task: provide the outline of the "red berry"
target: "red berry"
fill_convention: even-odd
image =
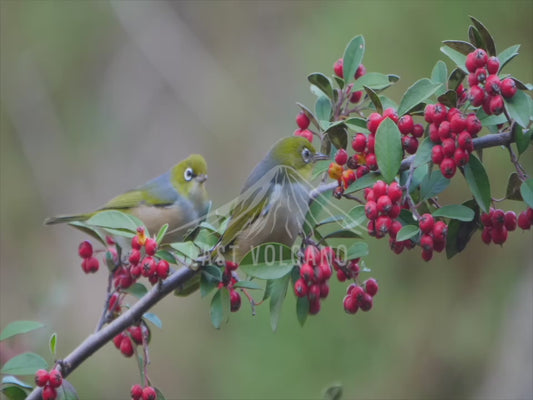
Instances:
[[[433,239],[431,235],[425,234],[421,236],[420,242],[420,246],[421,246],[423,250],[430,251],[428,250],[433,250]]]
[[[433,116],[433,122],[437,124],[439,124],[447,118],[447,110],[446,106],[440,103],[439,103],[435,105]]]
[[[335,162],[340,165],[342,166],[342,165],[346,164],[348,157],[346,150],[342,149],[342,148],[338,150],[335,156]]]
[[[341,178],[343,185],[345,189],[349,187],[356,179],[356,174],[352,169],[348,169],[343,171]]]
[[[52,369],[49,373],[49,385],[54,388],[61,386],[62,382],[62,376],[60,372],[56,369]]]
[[[428,213],[425,213],[420,217],[419,222],[419,226],[421,231],[426,234],[431,232],[433,230],[434,224],[434,219],[432,215]]]
[[[498,70],[499,72],[500,63],[499,59],[495,56],[491,56],[493,57],[488,58],[486,67],[490,75],[491,74],[497,74]]]
[[[82,242],[81,242],[78,248],[78,253],[81,258],[85,259],[91,257],[93,254],[93,249],[92,244],[88,241],[84,241]]]
[[[306,138],[309,142],[312,142],[313,140],[313,134],[310,130],[306,129],[296,129],[294,132],[294,136],[298,136]]]
[[[339,268],[336,272],[338,281],[341,282],[347,281],[346,280],[347,278],[345,273],[340,269]]]
[[[394,121],[396,123],[398,123],[399,119],[399,117],[397,111],[393,108],[388,108],[384,110],[383,115],[383,119],[387,118],[387,117]]]
[[[157,264],[154,258],[152,257],[145,257],[142,261],[142,269],[143,267],[142,274],[145,278],[146,277],[154,276],[157,272]]]
[[[399,184],[395,181],[394,181],[388,186],[387,190],[387,194],[390,198],[393,203],[397,203],[402,198],[403,192]]]
[[[335,75],[336,75],[341,78],[343,78],[343,59],[341,58],[335,62],[333,67]]]
[[[473,146],[472,137],[470,133],[466,131],[464,131],[459,134],[457,141],[459,148],[460,148],[469,152],[473,151]]]
[[[355,79],[359,79],[362,76],[366,74],[366,69],[364,65],[362,64],[360,64],[357,69],[355,73]]]
[[[143,337],[142,330],[141,326],[132,326],[127,329],[130,335],[132,340],[138,345],[142,344],[143,340]]]
[[[415,138],[411,136],[403,136],[402,139],[402,146],[408,154],[415,154],[418,148],[418,140]]]
[[[380,180],[379,180],[374,184],[373,189],[374,195],[376,199],[377,199],[382,196],[387,194],[387,185],[384,181]]]
[[[329,294],[329,286],[327,282],[324,282],[319,285],[320,289],[320,298],[326,298]]]
[[[478,85],[479,83],[476,76],[475,71],[472,71],[468,76],[468,83],[470,87],[473,87]]]
[[[434,225],[433,232],[433,237],[434,241],[445,241],[446,239],[448,226],[442,221],[436,221]]]
[[[461,114],[459,113],[454,115],[454,116],[450,121],[450,127],[451,131],[455,133],[459,133],[465,129],[467,124],[467,119]]]
[[[507,211],[505,214],[504,221],[504,225],[508,231],[513,231],[516,229],[517,225],[517,217],[515,212],[513,211]]]
[[[491,232],[492,228],[488,227],[485,227],[482,232],[481,237],[483,242],[488,245],[489,244],[491,243],[492,239]]]
[[[457,166],[462,166],[466,165],[469,161],[470,154],[466,150],[459,148],[457,148],[454,153],[453,157],[455,162]]]
[[[366,156],[366,161],[367,167],[371,170],[377,170],[378,166],[377,161],[377,159],[374,153],[371,153]]]
[[[145,244],[145,251],[147,255],[152,256],[156,253],[158,245],[157,244],[156,240],[151,238],[147,238]]]
[[[141,240],[138,234],[132,238],[131,245],[132,249],[139,250],[141,249],[142,245]]]
[[[392,222],[391,218],[387,216],[382,216],[378,217],[375,224],[376,230],[376,237],[380,238],[384,236],[389,230],[391,226]]]
[[[381,195],[376,203],[377,207],[377,211],[382,214],[388,214],[392,207],[392,203],[390,198],[386,195]]]
[[[320,299],[320,287],[318,284],[314,284],[310,286],[308,292],[308,297],[311,303],[312,302]]]
[[[364,152],[367,142],[367,136],[362,133],[357,133],[354,138],[352,142],[352,147],[355,152],[360,152],[358,153]]]
[[[320,252],[316,246],[312,245],[308,245],[305,250],[304,253],[304,259],[305,263],[312,265],[314,265],[318,264],[320,255]]]
[[[485,98],[485,91],[477,85],[471,86],[471,87],[469,95],[469,99],[474,107],[478,107],[478,106],[482,105]]]
[[[231,312],[236,312],[240,309],[241,303],[241,297],[239,293],[235,290],[230,290],[230,296]]]
[[[332,272],[331,268],[329,264],[324,262],[319,265],[320,274],[322,278],[320,281],[324,281],[329,279],[331,277],[332,273]]]
[[[481,216],[481,221],[483,225],[487,227],[491,227],[492,225],[492,215],[493,211],[492,209],[488,212],[490,213],[482,213]]]
[[[397,218],[400,214],[401,210],[401,208],[399,204],[393,204],[392,208],[391,209],[388,214],[391,219]]]
[[[310,121],[307,115],[303,112],[303,111],[299,113],[296,118],[296,122],[299,128],[303,130],[307,129],[310,123]]]
[[[398,123],[398,128],[402,134],[406,135],[412,132],[414,127],[414,122],[412,116],[408,114],[406,114],[399,118]]]
[[[427,262],[431,260],[433,255],[433,250],[427,250],[423,249],[422,252],[422,259]]]
[[[309,282],[315,279],[314,271],[313,267],[309,264],[306,263],[301,266],[300,270],[300,274],[301,278],[308,282]]]
[[[227,261],[225,262],[226,268],[230,271],[234,271],[238,269],[239,265],[238,263],[231,261]]]
[[[500,86],[501,94],[506,98],[511,98],[516,94],[517,90],[515,81],[511,78],[507,78],[502,81]]]
[[[449,139],[445,139],[442,141],[442,145],[444,156],[449,158],[453,157],[456,148],[455,144],[455,140],[448,138]]]
[[[346,295],[343,300],[343,305],[345,312],[350,314],[354,314],[358,311],[359,307],[357,299],[350,295]]]
[[[374,296],[377,294],[379,288],[376,280],[372,278],[369,278],[365,283],[365,290],[369,295],[373,297]]]
[[[37,386],[42,387],[43,387],[48,383],[49,379],[49,372],[43,369],[40,369],[36,372],[35,377],[35,382]]]
[[[134,384],[136,385],[133,385],[130,391],[131,395],[133,400],[138,400],[142,396],[143,390],[142,386],[138,384]]]
[[[335,251],[330,247],[323,247],[320,251],[320,261],[321,263],[325,263],[332,264],[335,257]]]
[[[490,97],[489,109],[491,114],[497,115],[501,114],[504,108],[504,103],[503,98],[501,95],[498,95]]]
[[[488,76],[485,83],[485,89],[488,94],[492,96],[500,94],[500,88],[501,82],[498,76],[494,74]]]
[[[364,293],[358,300],[358,304],[361,310],[366,312],[370,310],[371,309],[373,304],[373,300],[371,295],[367,293]]]
[[[435,251],[440,252],[444,250],[446,245],[446,242],[444,241],[440,241],[434,240],[433,249]]]
[[[367,141],[367,145],[368,153],[374,153],[375,151],[375,134],[370,134]]]
[[[141,251],[137,249],[132,249],[132,250],[129,257],[129,261],[131,265],[136,265],[140,262],[141,256]]]
[[[295,295],[298,297],[303,297],[307,296],[308,291],[308,287],[304,279],[300,278],[295,282],[294,289]]]
[[[328,174],[331,179],[336,180],[340,180],[342,176],[342,172],[344,171],[343,167],[335,162],[332,162],[329,167],[328,170]]]
[[[472,73],[473,72],[475,71],[477,67],[477,63],[475,58],[475,54],[476,53],[472,52],[468,54],[466,58],[465,65],[468,71]]]
[[[414,124],[412,131],[412,135],[417,138],[418,138],[422,137],[424,133],[424,129],[423,125],[416,123],[418,124]]]
[[[506,226],[500,226],[502,227],[493,228],[491,232],[493,242],[496,244],[502,244],[507,240],[508,234],[508,230],[504,227]]]
[[[456,165],[455,161],[451,158],[444,158],[441,163],[440,165],[440,169],[443,176],[449,179],[450,179],[455,175],[456,169]]]
[[[49,385],[48,385],[44,387],[41,394],[42,398],[42,400],[53,400],[57,398],[57,390]]]
[[[149,386],[148,386],[144,388],[142,392],[142,399],[145,400],[156,400],[157,396],[157,392],[156,391],[153,387]]]
[[[166,260],[162,259],[158,262],[157,267],[157,274],[160,279],[165,279],[168,277],[169,273],[169,264]]]
[[[120,350],[123,355],[127,357],[131,357],[132,356],[134,352],[133,345],[131,340],[128,336],[124,336],[120,343]]]
[[[442,121],[438,127],[438,135],[440,140],[443,140],[450,137],[452,132],[451,129],[451,125],[449,121]]]
[[[318,314],[318,311],[319,313],[321,306],[320,301],[317,297],[317,299],[313,301],[310,301],[309,306],[309,314],[314,315]]]
[[[482,83],[485,82],[486,78],[487,78],[488,74],[487,70],[484,68],[477,68],[475,72],[475,76],[478,83]]]
[[[430,123],[434,122],[435,106],[435,104],[427,104],[424,110],[424,117],[426,122]]]
[[[435,143],[441,143],[441,142],[438,130],[439,127],[440,126],[434,123],[431,123],[429,126],[429,136],[431,141]]]
[[[86,258],[84,259],[82,263],[82,268],[85,273],[94,273],[98,271],[99,267],[99,262],[97,258],[90,256],[92,257]]]
[[[397,241],[391,237],[389,241],[389,244],[392,251],[396,254],[400,254],[403,252],[404,248],[404,242],[399,242]]]
[[[492,211],[491,216],[492,227],[496,227],[495,228],[503,226],[505,221],[505,215],[504,211],[500,209],[497,209]]]
[[[354,104],[359,103],[363,96],[363,91],[356,91],[351,94],[349,101]]]
[[[391,227],[389,230],[389,234],[391,238],[395,239],[397,235],[397,234],[402,228],[403,227],[400,221],[396,220],[393,220],[391,226]]]
[[[116,349],[120,349],[120,348],[122,341],[126,336],[123,332],[114,337],[113,340],[114,345],[118,348]]]
[[[518,217],[517,223],[520,228],[524,230],[529,230],[531,226],[531,222],[529,217],[528,216],[527,210],[522,212],[521,212]]]
[[[457,108],[455,107],[453,107],[448,110],[448,121],[451,121],[455,115],[462,115],[461,111]],[[457,90],[459,93],[459,88]],[[459,86],[462,87],[462,84]],[[465,88],[461,89],[464,90],[464,89]]]
[[[441,145],[435,145],[432,149],[432,161],[433,163],[438,165],[442,162],[444,158],[444,154],[443,149]]]
[[[367,121],[367,126],[368,130],[372,133],[376,133],[380,123],[381,123],[383,119],[382,115],[376,112],[369,114]]]

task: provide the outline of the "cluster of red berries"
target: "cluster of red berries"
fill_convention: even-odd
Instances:
[[[219,284],[219,289],[227,287],[230,293],[230,308],[231,312],[237,312],[240,308],[242,303],[240,294],[238,292],[234,287],[235,283],[237,283],[237,279],[233,276],[233,272],[237,270],[240,264],[232,261],[225,261],[225,267],[222,274],[222,280]]]
[[[365,208],[365,214],[369,220],[368,227],[368,234],[377,238],[382,238],[389,234],[390,238],[395,240],[397,234],[403,225],[396,219],[400,215],[401,207],[400,205],[403,194],[401,187],[397,182],[393,182],[389,185],[379,179],[372,187],[364,189],[364,196],[366,201]]]
[[[62,384],[63,379],[60,371],[54,368],[53,370],[47,371],[43,369],[38,370],[35,375],[35,382],[37,386],[42,387],[42,393],[41,395],[43,400],[51,400],[56,399],[57,395],[56,389]]]
[[[350,314],[355,314],[360,309],[365,312],[370,310],[373,305],[373,298],[377,293],[379,288],[376,279],[370,278],[364,282],[362,286],[358,285],[357,283],[353,283],[348,287],[346,295],[343,300],[344,311]]]
[[[163,259],[159,259],[154,256],[158,248],[157,240],[146,236],[143,229],[139,227],[137,235],[133,237],[131,243],[132,249],[128,260],[130,264],[129,271],[128,268],[124,268],[121,272],[123,276],[131,275],[133,282],[141,276],[148,278],[151,284],[156,284],[159,280],[163,280],[168,277],[170,269],[169,263]],[[144,247],[144,256],[142,251]]]
[[[416,153],[419,144],[418,139],[422,137],[424,133],[424,126],[418,123],[414,123],[413,117],[409,114],[405,114],[397,120],[397,124],[398,128],[402,135],[402,146],[406,153],[411,154]]]
[[[88,241],[83,241],[78,248],[78,254],[83,260],[81,265],[82,269],[85,273],[94,273],[98,271],[99,267],[99,262],[97,258],[93,256],[93,248],[92,244]]]
[[[132,400],[156,400],[157,396],[157,392],[156,392],[155,388],[154,388],[150,386],[146,386],[143,388],[140,384],[136,384],[132,386],[131,391],[130,390]]]
[[[294,290],[297,297],[307,297],[309,301],[309,314],[314,315],[318,313],[321,307],[320,300],[326,298],[329,293],[329,288],[328,281],[332,275],[332,270],[331,265],[335,257],[334,250],[330,247],[325,247],[321,249],[313,245],[308,245],[304,252],[303,263],[300,268],[300,278],[294,283]]]
[[[500,79],[497,74],[500,68],[500,61],[496,56],[488,57],[487,53],[482,49],[478,48],[467,55],[465,65],[469,73],[468,78],[468,82],[470,86],[468,97],[471,103],[475,107],[482,106],[487,115],[499,115],[504,109],[504,102],[503,98],[512,98],[517,92],[515,81],[511,78]]]
[[[119,349],[125,357],[131,357],[134,353],[134,345],[143,345],[143,341],[147,344],[150,340],[150,331],[147,326],[143,323],[137,325],[133,325],[129,327],[124,331],[120,333],[113,338],[113,342],[117,349]]]
[[[445,249],[448,227],[444,221],[435,221],[432,215],[428,213],[425,213],[419,219],[419,227],[421,232],[420,241],[420,245],[422,248],[422,258],[425,262],[431,260],[434,251],[441,252]]]
[[[435,145],[432,149],[432,160],[434,164],[439,165],[443,176],[450,179],[455,175],[458,166],[463,166],[467,164],[470,158],[470,155],[473,150],[473,140],[481,130],[482,126],[480,121],[474,113],[464,116],[461,111],[456,108],[452,108],[448,109],[445,105],[438,103],[427,105],[424,112],[425,119],[429,124],[429,136],[431,140]]]
[[[484,243],[489,244],[492,242],[495,244],[503,244],[507,239],[509,231],[514,231],[517,226],[524,230],[529,230],[533,222],[533,209],[529,208],[519,214],[518,219],[515,211],[509,211],[505,212],[500,209],[495,209],[491,208],[488,213],[481,213],[481,220],[483,226],[484,226],[481,237]]]
[[[300,136],[305,138],[311,142],[313,141],[313,134],[308,128],[310,124],[310,120],[305,112],[301,111],[297,116],[296,118],[296,122],[299,128],[295,130],[294,133],[295,136]]]
[[[341,78],[344,78],[343,63],[343,58],[339,58],[334,64],[333,68],[335,75]],[[350,94],[349,102],[353,103],[359,103],[363,97],[363,91],[355,91]],[[366,74],[366,69],[364,65],[360,64],[357,69],[354,75],[355,81],[361,77]]]

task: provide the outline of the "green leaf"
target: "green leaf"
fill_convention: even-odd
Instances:
[[[459,68],[466,72],[467,70],[465,64],[466,60],[466,56],[463,54],[449,47],[444,46],[440,48],[441,52],[448,56]]]
[[[280,243],[266,243],[254,248],[246,254],[240,264],[240,269],[250,276],[261,279],[267,279],[271,280],[280,278],[287,274],[292,268],[295,263],[293,259],[292,249],[289,247]]]
[[[89,226],[84,222],[78,221],[74,221],[69,223],[70,226],[72,226],[95,239],[105,246],[107,245],[105,238],[97,229],[91,226]]]
[[[435,217],[442,217],[464,221],[472,221],[475,215],[474,211],[470,208],[462,205],[446,205],[434,211],[432,214]]]
[[[16,385],[2,385],[0,392],[4,394],[4,395],[7,400],[22,400],[26,399],[28,395],[27,391],[20,387]]]
[[[355,181],[352,185],[350,185],[347,191],[345,191],[346,194],[353,193],[355,192],[374,185],[380,177],[379,174],[375,173],[368,173]]]
[[[464,249],[472,236],[474,232],[478,230],[479,208],[473,199],[463,203],[463,207],[468,207],[474,213],[475,217],[472,221],[461,221],[453,218],[448,225],[448,230],[446,244],[446,254],[448,259],[449,259]]]
[[[186,262],[193,260],[197,258],[199,254],[199,250],[193,242],[189,241],[187,242],[183,242],[171,243],[170,246],[183,256],[186,258]]]
[[[431,161],[432,157],[432,149],[434,145],[432,141],[428,137],[423,140],[418,149],[415,156],[413,163],[414,164],[413,168],[417,168]]]
[[[326,131],[327,136],[333,145],[338,149],[342,148],[346,150],[348,137],[347,132],[347,127],[343,122],[339,122],[331,125]]]
[[[470,15],[470,18],[473,23],[475,27],[478,31],[484,43],[485,47],[484,47],[490,56],[496,56],[496,50],[493,38],[492,37],[486,27],[478,20]]]
[[[257,282],[251,281],[239,281],[235,283],[233,287],[236,288],[241,288],[245,289],[258,290],[263,289],[261,285],[260,286]]]
[[[343,59],[343,74],[346,85],[355,79],[355,73],[358,67],[361,63],[364,55],[365,49],[365,42],[363,36],[360,35],[353,38],[348,44],[344,52]]]
[[[34,386],[30,385],[14,376],[10,375],[8,375],[3,377],[1,381],[2,385],[12,384],[18,386],[19,386],[25,389],[32,389],[33,387]]]
[[[396,110],[398,109],[398,104],[391,99],[383,95],[380,95],[378,96],[382,105],[383,109],[392,108]]]
[[[216,292],[211,301],[210,313],[211,321],[213,325],[216,329],[220,328],[222,323],[227,321],[229,317],[230,309],[230,301],[229,290],[226,288],[221,288]]]
[[[450,180],[444,177],[440,171],[441,170],[435,170],[430,172],[426,177],[420,184],[420,201],[422,201],[435,196],[439,194],[447,188],[450,183]]]
[[[137,299],[141,299],[148,291],[148,290],[145,285],[138,282],[137,282],[133,284],[133,285],[126,289],[124,289],[125,292],[137,298]]]
[[[442,43],[466,56],[471,52],[476,51],[476,47],[471,44],[471,43],[463,41],[455,40],[447,40],[442,42]]]
[[[511,118],[515,120],[518,124],[525,128],[528,126],[530,118],[530,109],[529,104],[530,100],[529,96],[525,92],[518,90],[513,97],[508,99],[504,99],[505,106]]]
[[[450,75],[450,76],[448,80],[448,89],[453,90],[457,90],[457,89],[464,79],[466,75],[465,71],[459,68],[455,68]]]
[[[312,84],[319,88],[329,99],[334,100],[334,96],[332,87],[330,79],[321,73],[313,73],[308,76],[308,81]]]
[[[323,160],[316,162],[313,168],[312,180],[316,179],[319,176],[328,171],[331,160]]]
[[[62,384],[59,388],[55,389],[57,390],[57,396],[56,400],[78,400],[79,398],[77,393],[75,389],[70,382],[64,379],[63,378]]]
[[[335,215],[330,217],[329,217],[322,220],[317,223],[316,226],[317,227],[324,225],[341,221],[346,217],[342,215]]]
[[[366,93],[370,99],[375,108],[378,113],[383,114],[383,107],[378,95],[370,88],[365,86],[364,85],[364,89]]]
[[[438,96],[437,101],[438,99],[438,102],[443,104],[450,108],[456,107],[457,103],[457,92],[454,90],[447,90],[446,92]]]
[[[522,196],[520,192],[520,188],[522,184],[522,182],[516,172],[513,172],[509,177],[506,192],[506,199],[519,201],[523,201]]]
[[[370,88],[374,90],[382,90],[392,85],[394,78],[391,78],[391,75],[386,75],[381,73],[373,72],[368,72],[355,81],[353,87],[352,91],[358,91],[362,90],[365,86]]]
[[[344,121],[348,128],[356,132],[369,133],[368,129],[367,128],[367,123],[366,119],[356,117],[352,117],[345,120]]]
[[[332,109],[332,105],[330,99],[325,96],[320,96],[317,100],[315,106],[316,117],[321,125],[322,127],[322,121],[329,121],[331,117]]]
[[[162,322],[158,316],[156,314],[152,313],[147,313],[143,314],[143,319],[144,319],[151,322],[154,325],[160,329],[162,329]]]
[[[361,241],[356,241],[347,251],[347,253],[345,258],[346,260],[350,260],[363,257],[369,254],[368,243]]]
[[[163,394],[158,388],[153,388],[156,390],[156,394],[157,394],[156,400],[166,400],[166,399]]]
[[[446,90],[448,77],[448,73],[446,64],[443,61],[439,60],[434,67],[431,74],[431,80],[436,83],[441,83],[442,87],[438,91],[436,94],[439,95],[443,94]]]
[[[482,48],[485,46],[484,45],[483,41],[479,32],[474,26],[470,25],[468,29],[468,33],[469,39],[476,48]]]
[[[296,309],[297,317],[298,321],[303,328],[309,314],[309,301],[307,296],[302,298],[298,297],[296,303]]]
[[[4,374],[21,375],[34,375],[37,370],[42,369],[49,369],[48,363],[39,355],[31,352],[27,352],[18,355],[8,360],[4,365],[0,371],[0,373]]]
[[[270,321],[272,330],[276,332],[283,303],[286,296],[288,286],[290,278],[290,273],[287,273],[286,275],[278,279],[271,281],[270,290]]]
[[[484,127],[488,127],[497,125],[502,124],[507,122],[507,118],[506,117],[503,113],[499,115],[491,115],[489,116],[480,108],[476,114]]]
[[[409,87],[402,98],[400,105],[398,109],[398,113],[400,116],[405,114],[415,107],[419,104],[423,102],[435,93],[443,85],[440,83],[433,83],[430,79],[424,78],[419,80]]]
[[[403,241],[411,238],[417,235],[420,231],[419,227],[416,225],[406,225],[402,227],[402,229],[397,233],[396,240],[398,242]]]
[[[520,45],[514,45],[507,48],[497,55],[500,62],[500,67],[499,71],[501,71],[506,64],[519,54]]]
[[[475,199],[480,207],[484,212],[488,212],[491,202],[490,183],[486,172],[483,165],[475,155],[471,154],[469,162],[465,165],[464,170],[465,178]]]
[[[529,207],[533,208],[533,178],[531,178],[523,182],[520,188],[520,192],[524,201]]]
[[[531,138],[533,131],[531,130],[524,132],[521,126],[517,124],[513,124],[513,132],[516,143],[517,148],[519,155],[523,154],[529,146],[531,142]]]
[[[45,325],[39,322],[34,321],[18,320],[20,321],[15,321],[8,324],[2,331],[0,335],[0,341],[7,339],[16,335],[27,333],[40,328],[44,327]]]
[[[398,218],[398,219],[404,226],[409,225],[418,225],[418,221],[414,219],[412,212],[406,209],[402,209]]]
[[[365,214],[364,205],[358,205],[351,209],[348,213],[349,218],[342,225],[344,229],[353,229],[361,225],[367,221],[366,215]]]
[[[353,231],[354,230],[341,229],[343,230],[339,230],[326,234],[323,238],[323,240],[335,238],[345,238],[343,239],[350,238],[360,238],[361,236]]]
[[[106,210],[97,213],[86,221],[85,221],[87,225],[97,226],[101,228],[115,232],[118,234],[130,233],[137,234],[137,227],[144,227],[144,225],[140,219],[132,215],[115,210]]]
[[[156,241],[159,245],[168,230],[169,226],[168,224],[164,224],[160,229],[156,237]]]
[[[335,385],[326,389],[323,399],[326,400],[342,400],[343,389],[342,385]]]
[[[170,263],[171,264],[177,264],[177,262],[173,254],[166,250],[158,250],[155,255],[158,258],[163,259]]]
[[[396,124],[390,118],[386,118],[380,125],[377,131],[375,141],[375,152],[379,168],[384,180],[388,183],[392,182],[399,170],[403,156],[403,152],[401,138],[401,134]]]
[[[55,331],[51,336],[49,340],[49,348],[52,355],[55,356],[56,352],[57,338],[57,334]]]

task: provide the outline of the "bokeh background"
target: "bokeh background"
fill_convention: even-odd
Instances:
[[[364,61],[368,71],[399,74],[402,80],[387,94],[398,102],[406,88],[421,77],[429,76],[435,61],[446,58],[438,51],[442,39],[467,39],[468,15],[479,17],[494,35],[499,50],[519,42],[522,53],[506,70],[524,81],[532,83],[533,5],[532,1],[340,1],[175,1],[1,1],[1,176],[0,329],[16,318],[44,321],[47,328],[1,345],[1,362],[24,350],[38,351],[52,361],[46,342],[52,332],[57,331],[59,357],[66,355],[94,329],[102,306],[106,283],[105,270],[89,277],[82,273],[76,250],[84,235],[65,226],[43,227],[45,216],[93,209],[113,196],[157,175],[193,151],[203,153],[210,165],[208,188],[216,206],[231,200],[252,168],[274,141],[293,132],[297,101],[313,106],[306,75],[317,70],[329,74],[351,37],[363,33],[368,47]],[[321,313],[301,328],[295,317],[293,295],[288,296],[277,333],[269,329],[268,307],[260,307],[254,318],[245,306],[220,332],[212,328],[208,315],[208,302],[197,294],[186,299],[167,298],[153,309],[163,320],[163,330],[153,329],[150,377],[168,398],[297,399],[320,398],[328,385],[342,383],[346,399],[532,398],[533,257],[531,232],[515,231],[503,247],[483,245],[477,233],[468,249],[448,262],[443,255],[423,264],[418,251],[394,257],[384,241],[373,241],[367,262],[381,286],[372,312],[348,317],[342,310],[343,285],[334,285]],[[108,344],[69,377],[83,399],[128,399],[130,385],[139,381],[136,365]],[[495,197],[503,197],[510,168],[506,151],[493,148],[484,154]],[[466,188],[459,175],[441,201],[458,202],[467,199]],[[524,205],[505,201],[501,207],[520,211]],[[531,172],[531,150],[522,157]]]

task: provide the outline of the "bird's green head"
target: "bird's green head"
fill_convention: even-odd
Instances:
[[[314,162],[329,158],[325,155],[317,152],[312,144],[305,138],[298,136],[294,136],[282,139],[275,144],[267,156],[270,157],[273,165],[284,166],[291,167],[306,179],[311,177]]]
[[[204,184],[207,179],[207,164],[203,156],[197,154],[193,154],[172,168],[171,175],[171,179],[174,185],[180,194],[186,197],[190,197],[195,191],[205,190]]]

